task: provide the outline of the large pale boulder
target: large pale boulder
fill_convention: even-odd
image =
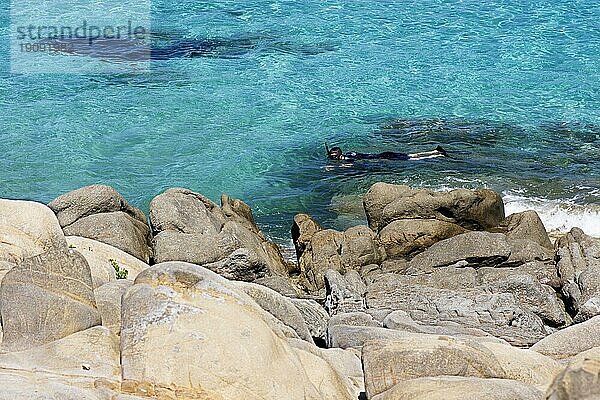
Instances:
[[[12,371],[9,370],[5,371],[0,371],[0,400],[102,400],[106,400],[106,396],[101,395],[98,391],[91,389],[83,388],[66,383],[52,376],[28,372]]]
[[[115,266],[128,271],[127,278],[133,280],[143,270],[149,267],[148,264],[133,256],[117,248],[102,242],[84,237],[72,236],[67,236],[66,239],[70,248],[75,250],[84,256],[90,267],[94,289],[112,281],[116,280],[116,273]]]
[[[354,390],[354,398],[361,398],[361,392],[364,392],[364,374],[359,351],[347,350],[336,348],[320,348],[310,344],[308,342],[296,339],[290,339],[289,343],[292,347],[312,354],[327,361],[338,373],[348,379]]]
[[[371,400],[470,400],[474,399],[481,400],[543,400],[544,396],[542,392],[533,387],[516,381],[505,379],[488,379],[472,377],[438,376],[440,377],[432,377],[420,378],[402,382],[385,392],[372,398]]]
[[[4,353],[0,353],[0,375],[7,371],[30,372],[40,376],[63,378],[65,383],[70,383],[76,386],[92,388],[100,386],[117,390],[120,386],[121,376],[119,342],[117,338],[111,331],[104,327],[97,326],[76,333],[32,349]]]
[[[546,400],[594,400],[600,398],[600,358],[596,357],[590,358],[585,358],[575,360],[569,363],[560,374],[558,374],[546,394]]]
[[[269,275],[287,276],[290,266],[283,258],[277,246],[266,239],[255,224],[250,208],[242,201],[223,195],[221,199],[221,207],[204,196],[186,189],[173,188],[155,197],[150,204],[150,222],[153,230],[155,259],[157,263],[171,261],[184,261],[204,266],[231,279],[250,281]]]
[[[102,319],[102,325],[108,328],[116,335],[120,335],[121,325],[121,304],[122,296],[133,283],[133,281],[128,279],[119,279],[103,285],[94,290],[94,293],[98,310],[100,312]]]
[[[565,359],[576,355],[592,348],[600,346],[600,316],[596,316],[584,322],[570,326],[547,336],[533,345],[531,349],[537,352],[548,356],[555,359]]]
[[[354,399],[352,384],[323,358],[290,346],[285,336],[270,322],[269,315],[247,295],[236,290],[231,282],[204,268],[188,263],[172,262],[155,265],[143,271],[123,297],[123,314],[121,337],[121,350],[123,374],[122,391],[126,393],[165,398],[217,398],[225,400],[243,399],[303,399]]]
[[[286,325],[294,330],[300,338],[314,344],[313,339],[303,315],[295,305],[292,300],[280,294],[273,290],[261,285],[247,282],[231,282],[234,287],[250,296],[258,305]]]
[[[2,281],[0,288],[0,310],[2,318],[3,336],[2,348],[11,351],[23,350],[48,343],[93,326],[101,324],[101,318],[95,304],[90,269],[84,257],[74,250],[54,249],[39,255],[26,259],[9,271]]]
[[[501,378],[505,376],[505,372],[499,364],[493,353],[485,347],[475,342],[469,342],[442,336],[422,335],[418,337],[409,337],[392,341],[377,341],[367,342],[362,349],[362,357],[365,374],[365,385],[367,397],[371,398],[390,389],[398,383],[404,381],[417,378],[447,375],[452,376],[466,376],[486,378]]]
[[[142,211],[133,207],[113,188],[105,185],[91,185],[64,194],[51,201],[48,205],[55,213],[65,234],[69,236],[80,236],[100,241],[122,250],[148,263],[152,255],[150,231],[145,216]]]
[[[30,201],[10,200],[0,199],[0,262],[15,264],[20,262],[24,259],[43,253],[54,247],[66,247],[65,238],[57,219],[52,210],[40,203]]]
[[[456,224],[470,230],[482,230],[494,228],[504,219],[504,206],[501,196],[496,192],[486,189],[471,190],[463,189],[458,189],[447,192],[435,192],[423,189],[414,190],[404,186],[396,187],[380,183],[374,184],[364,197],[365,210],[371,228],[379,230],[393,221],[403,219],[435,219]]]
[[[494,355],[500,368],[504,370],[503,378],[518,381],[535,387],[544,393],[552,383],[555,376],[562,371],[563,365],[551,358],[531,350],[517,348],[506,344],[487,341],[481,341],[480,344],[490,350]]]

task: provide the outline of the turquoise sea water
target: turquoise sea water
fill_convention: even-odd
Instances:
[[[535,207],[551,229],[583,224],[588,233],[600,235],[600,65],[600,6],[597,1],[452,0],[440,1],[211,1],[158,0],[152,3],[152,28],[166,47],[188,40],[220,39],[222,45],[211,54],[195,58],[177,57],[152,62],[150,70],[141,74],[83,75],[63,74],[11,75],[8,52],[9,2],[0,0],[0,196],[48,201],[66,191],[92,183],[110,184],[145,211],[151,198],[167,188],[182,185],[217,200],[222,191],[248,201],[266,233],[286,243],[291,217],[297,212],[308,212],[325,224],[342,228],[350,222],[337,214],[352,210],[357,195],[379,180],[436,188],[488,186],[504,193],[510,211]],[[346,165],[326,162],[323,141],[357,151],[423,151],[442,144],[454,158],[416,162],[374,162]]]

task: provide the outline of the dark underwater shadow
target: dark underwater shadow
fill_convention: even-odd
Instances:
[[[162,61],[174,59],[189,58],[207,58],[230,59],[239,58],[251,53],[261,55],[277,53],[291,54],[300,57],[309,57],[338,50],[336,46],[328,43],[307,44],[295,42],[267,35],[258,35],[250,34],[227,38],[194,38],[184,37],[179,34],[159,33],[148,34],[144,39],[118,38],[102,38],[94,39],[71,37],[73,38],[45,39],[38,43],[51,45],[63,55],[86,56],[107,61],[118,62]]]

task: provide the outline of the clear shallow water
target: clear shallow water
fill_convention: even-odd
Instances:
[[[412,2],[366,1],[356,2],[312,1],[221,1],[217,2],[155,1],[152,9],[153,30],[162,34],[161,45],[171,45],[185,39],[225,38],[228,44],[210,57],[181,58],[153,61],[150,71],[142,74],[98,75],[15,75],[9,73],[7,0],[0,0],[0,196],[47,201],[68,190],[98,182],[114,186],[134,204],[146,210],[150,199],[170,186],[188,187],[217,200],[222,191],[250,202],[263,228],[276,239],[286,243],[291,217],[298,211],[312,214],[325,224],[342,228],[349,218],[338,218],[335,210],[352,208],[357,195],[379,180],[437,188],[489,186],[506,194],[511,212],[530,206],[539,210],[550,227],[565,229],[583,223],[588,233],[600,235],[600,7],[596,1],[419,1]],[[421,151],[443,144],[454,159],[416,162],[372,162],[347,166],[326,162],[323,141],[354,151]]]

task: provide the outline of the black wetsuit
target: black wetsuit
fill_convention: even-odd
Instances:
[[[396,152],[391,152],[387,152],[377,153],[378,154],[365,153],[349,152],[343,154],[343,159],[352,161],[357,160],[373,160],[377,159],[396,160],[409,160],[410,158],[408,154]]]

